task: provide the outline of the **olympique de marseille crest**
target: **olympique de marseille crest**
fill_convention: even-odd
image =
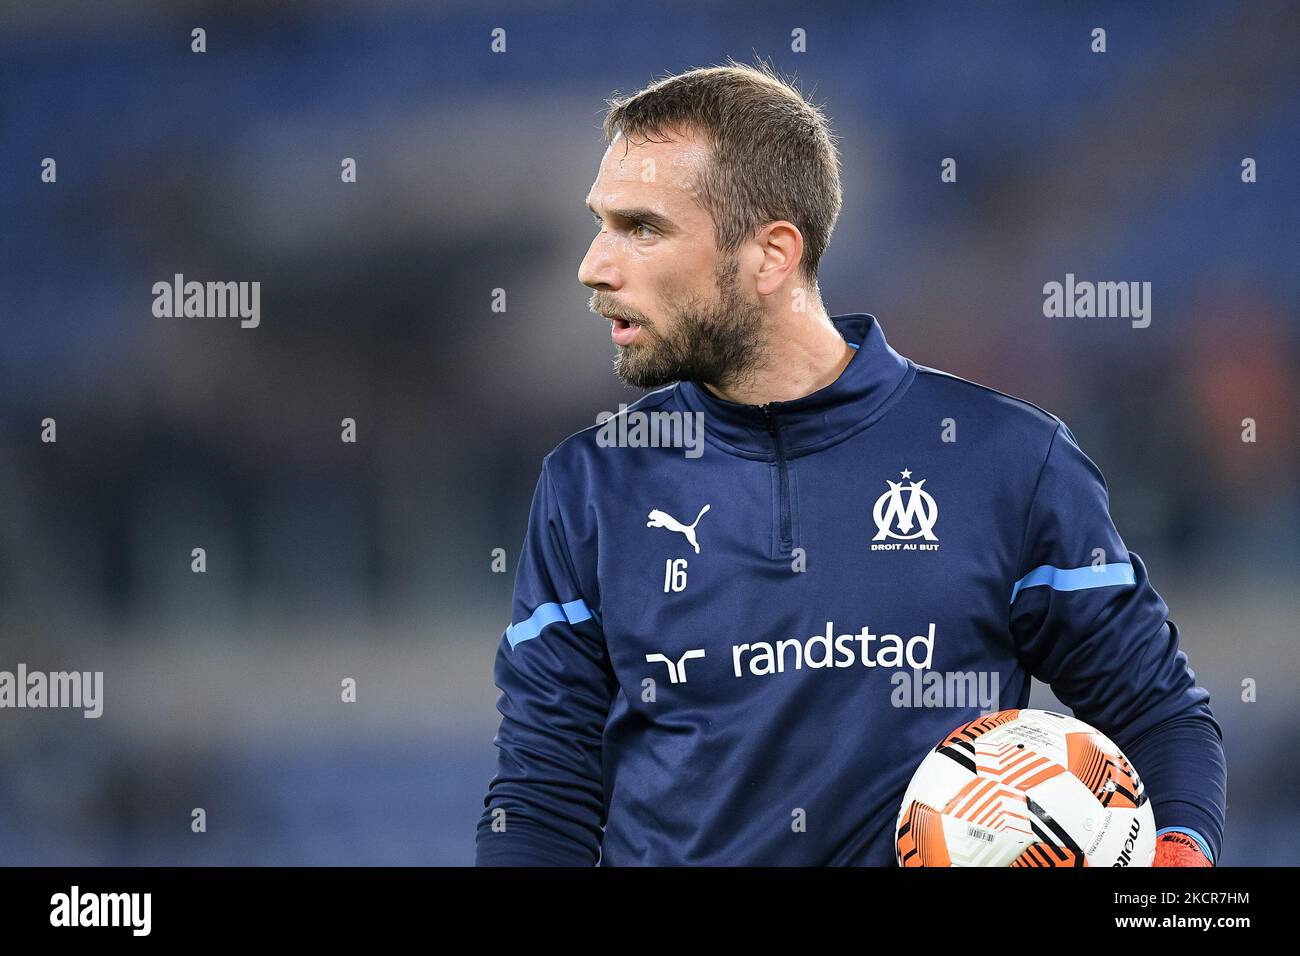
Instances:
[[[922,487],[926,479],[918,481],[905,481],[911,477],[911,470],[904,469],[900,474],[904,481],[885,480],[889,488],[874,503],[873,518],[878,529],[872,540],[880,543],[890,539],[901,542],[927,541],[934,542],[938,540],[933,529],[937,519],[937,505],[934,498]],[[915,544],[873,544],[872,550],[939,550],[937,545]]]

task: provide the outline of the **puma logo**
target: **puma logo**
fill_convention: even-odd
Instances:
[[[654,509],[649,512],[647,524],[648,528],[659,527],[682,533],[687,539],[696,553],[700,553],[700,547],[696,537],[695,528],[703,514],[710,510],[710,504],[705,504],[694,521],[689,525],[684,525],[667,513],[659,509]]]

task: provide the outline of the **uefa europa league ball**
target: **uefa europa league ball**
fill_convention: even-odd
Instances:
[[[1151,805],[1136,771],[1116,745],[1098,730],[1075,718],[1043,710],[1013,709],[990,714],[956,728],[923,759],[905,793],[896,825],[896,855],[899,866],[1026,867],[1151,866],[1155,851],[1155,823]]]

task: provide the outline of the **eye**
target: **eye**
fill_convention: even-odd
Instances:
[[[638,235],[637,238],[649,238],[655,235],[654,230],[648,224],[641,222],[634,222],[632,229],[634,235],[640,230],[646,230],[645,235]]]
[[[592,218],[594,222],[597,226],[602,226],[603,222],[598,214],[592,213]]]

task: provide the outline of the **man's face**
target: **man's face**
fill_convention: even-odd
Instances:
[[[756,368],[762,353],[763,313],[756,293],[745,290],[737,256],[720,257],[715,247],[712,220],[696,199],[698,177],[708,160],[708,146],[692,135],[680,134],[663,143],[631,143],[620,135],[609,145],[587,201],[599,230],[579,268],[579,280],[594,290],[589,304],[592,311],[613,318],[612,339],[618,349],[613,369],[628,385],[654,389],[678,381],[693,381],[725,388],[733,386]]]

